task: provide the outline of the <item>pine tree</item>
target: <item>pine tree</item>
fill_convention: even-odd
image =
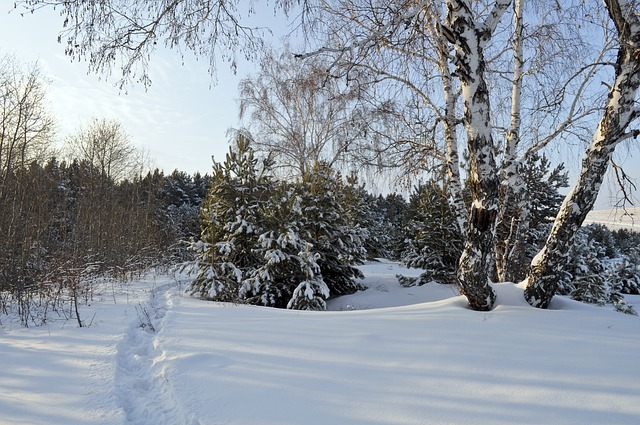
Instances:
[[[408,208],[411,212],[412,217],[407,226],[406,248],[402,255],[402,261],[409,267],[426,269],[420,279],[420,283],[425,283],[434,280],[444,283],[451,283],[455,281],[458,260],[462,252],[462,235],[457,222],[455,214],[445,191],[438,183],[431,181],[417,187],[410,199]]]
[[[363,247],[364,241],[364,234],[361,229],[349,226],[346,217],[344,205],[340,201],[338,194],[343,188],[339,176],[325,163],[317,163],[314,167],[303,175],[302,180],[298,187],[298,191],[301,201],[302,224],[303,230],[302,238],[311,243],[313,251],[318,254],[317,263],[320,268],[320,273],[332,296],[351,294],[361,288],[354,279],[363,277],[362,272],[353,265],[363,263],[366,257],[366,253]]]
[[[370,260],[377,258],[387,258],[387,252],[386,248],[388,237],[384,232],[382,228],[382,218],[376,214],[374,210],[375,204],[375,198],[366,191],[364,184],[360,184],[356,175],[354,173],[348,176],[345,183],[338,182],[341,188],[337,194],[340,202],[344,207],[347,223],[354,233],[358,233],[358,238],[363,239],[363,247],[366,252],[366,258]]]
[[[612,236],[615,242],[615,246],[619,252],[623,253],[628,253],[632,250],[636,250],[640,245],[640,233],[627,229],[621,229],[612,231]]]
[[[295,289],[291,298],[287,306],[288,309],[307,310],[326,310],[326,300],[330,294],[330,290],[319,273],[320,268],[316,261],[320,259],[320,255],[311,251],[311,245],[307,244],[304,251],[299,252],[299,257],[301,260],[301,269],[304,269],[305,278]]]
[[[403,196],[396,193],[391,193],[384,197],[381,195],[376,199],[375,206],[375,212],[380,218],[380,231],[386,235],[386,250],[391,260],[400,260],[403,252],[406,247],[405,242],[406,236],[405,229],[408,221],[407,214],[407,203]]]
[[[254,271],[251,276],[244,280],[241,291],[241,295],[248,303],[283,308],[287,307],[297,284],[304,280],[306,276],[299,253],[306,243],[300,236],[302,224],[302,216],[300,206],[300,198],[289,185],[284,183],[275,188],[264,210],[264,224],[265,230],[260,236],[255,251],[261,255],[261,266]]]
[[[640,257],[639,248],[630,248],[626,254],[622,255],[621,262],[615,264],[615,273],[614,275],[620,286],[620,292],[624,294],[629,294],[640,295]]]
[[[588,303],[603,305],[607,302],[607,293],[606,282],[604,278],[605,267],[602,262],[604,258],[604,248],[597,242],[589,238],[589,230],[581,229],[576,236],[574,243],[570,252],[570,259],[564,271],[564,275],[559,284],[558,293],[570,295],[573,299]]]
[[[545,155],[532,154],[519,166],[519,174],[526,187],[527,199],[520,202],[511,201],[506,205],[502,205],[503,211],[496,228],[496,254],[497,280],[521,281],[526,275],[531,261],[546,239],[551,223],[560,207],[563,197],[558,190],[568,186],[568,177],[563,164],[551,169],[551,163]]]
[[[212,185],[201,209],[202,223],[201,240],[191,245],[196,257],[198,273],[192,284],[192,293],[197,294],[203,298],[232,302],[240,301],[240,289],[244,280],[248,278],[261,265],[261,259],[254,249],[259,245],[258,238],[263,232],[262,206],[269,197],[270,179],[268,175],[269,163],[265,159],[261,165],[254,155],[249,136],[239,132],[235,140],[235,145],[231,147],[224,163],[214,163]]]

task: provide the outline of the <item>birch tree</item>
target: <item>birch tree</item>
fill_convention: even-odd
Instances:
[[[472,11],[470,2],[457,0],[447,0],[447,25],[442,27],[449,40],[455,44],[457,73],[462,88],[464,108],[464,123],[467,135],[467,146],[469,154],[469,175],[472,197],[472,202],[464,249],[460,259],[458,277],[463,291],[469,301],[470,307],[475,310],[490,310],[493,306],[496,296],[489,284],[489,280],[494,268],[493,251],[495,231],[495,222],[498,210],[498,194],[499,184],[494,152],[495,147],[492,133],[490,99],[485,77],[486,65],[484,55],[484,50],[503,14],[510,4],[510,0],[497,0],[484,20],[479,20],[477,14]]]
[[[637,0],[605,0],[605,5],[618,35],[619,46],[615,68],[615,79],[610,91],[603,115],[593,135],[591,143],[582,160],[582,168],[577,182],[565,199],[557,216],[545,246],[532,261],[525,296],[528,303],[538,308],[547,308],[556,291],[561,272],[567,263],[567,255],[574,236],[594,204],[615,147],[622,141],[640,136],[640,130],[629,128],[640,116],[637,95],[640,84],[640,19]]]
[[[258,73],[242,80],[239,85],[240,97],[240,118],[249,118],[249,125],[255,135],[254,146],[256,150],[272,156],[277,166],[285,170],[285,174],[301,177],[319,161],[334,166],[344,162],[350,149],[361,135],[362,115],[357,110],[360,93],[364,88],[359,84],[346,85],[329,75],[325,64],[317,60],[301,62],[294,58],[289,48],[285,48],[280,54],[269,50],[262,59]]]
[[[220,59],[235,71],[239,58],[255,60],[264,48],[264,36],[269,32],[267,28],[249,25],[244,22],[256,13],[256,5],[252,1],[246,7],[241,0],[104,0],[96,1],[74,0],[20,0],[14,3],[16,10],[22,13],[31,13],[46,8],[54,8],[62,19],[62,28],[57,40],[63,44],[65,54],[75,61],[85,60],[91,72],[107,74],[119,67],[118,81],[121,88],[128,83],[137,82],[149,87],[152,82],[148,67],[153,54],[160,46],[179,51],[183,55],[188,52],[209,59],[209,71],[214,76]],[[298,0],[274,0],[273,9],[286,14],[297,4]]]
[[[88,126],[82,126],[72,135],[66,139],[68,154],[71,160],[75,159],[89,163],[104,177],[118,181],[123,179],[136,177],[136,172],[141,168],[142,156],[131,142],[129,137],[120,123],[114,120],[93,118]]]
[[[382,168],[393,167],[402,168],[401,173],[409,176],[422,175],[445,164],[448,172],[448,185],[460,229],[465,229],[468,212],[463,200],[458,147],[459,139],[458,129],[460,122],[458,101],[461,95],[452,64],[453,48],[440,31],[446,14],[445,3],[441,1],[428,1],[374,2],[358,0],[315,1],[310,14],[314,18],[311,27],[315,33],[324,35],[317,41],[322,47],[297,56],[307,61],[311,57],[324,56],[334,78],[341,78],[353,84],[369,83],[372,88],[364,96],[373,113],[367,117],[382,117],[385,124],[382,128],[377,128],[378,121],[374,120],[364,127],[364,143],[351,150],[358,153],[357,161]]]
[[[531,198],[528,193],[529,189],[521,177],[521,168],[549,145],[569,135],[579,139],[588,137],[588,120],[602,109],[597,99],[604,94],[596,78],[606,62],[612,46],[608,31],[596,32],[597,23],[589,24],[590,16],[598,16],[597,11],[568,1],[562,6],[548,2],[530,2],[515,0],[513,6],[512,38],[510,47],[512,72],[509,113],[505,113],[504,146],[502,150],[500,201],[495,248],[496,256],[496,273],[498,281],[519,281],[526,277],[528,263],[531,259],[526,253],[527,236],[530,229]],[[499,129],[500,113],[493,115]],[[590,25],[589,29],[580,30],[585,23]]]
[[[34,65],[26,71],[13,57],[7,55],[0,57],[0,198],[4,195],[8,179],[16,169],[28,166],[31,161],[38,159],[42,160],[50,149],[54,131],[54,122],[46,106],[45,81],[38,66]]]

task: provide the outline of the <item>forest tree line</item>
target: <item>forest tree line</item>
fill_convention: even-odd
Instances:
[[[124,281],[151,269],[167,270],[173,265],[188,258],[182,242],[199,234],[199,206],[208,189],[207,177],[175,171],[167,175],[157,170],[136,178],[117,181],[104,175],[91,162],[75,160],[69,163],[52,158],[44,164],[35,161],[12,171],[2,178],[3,191],[0,200],[0,312],[5,313],[17,309],[23,324],[38,323],[41,314],[38,305],[69,301],[69,296],[76,297],[90,289],[90,281],[96,279],[109,279]]]
[[[116,179],[90,160],[60,161],[52,157],[43,164],[34,158],[29,164],[16,165],[3,176],[0,203],[0,294],[0,308],[4,314],[17,309],[24,325],[38,323],[41,304],[70,301],[69,296],[85,296],[92,278],[125,280],[153,268],[164,270],[183,264],[195,272],[190,292],[205,299],[299,309],[324,309],[328,298],[360,290],[358,264],[378,258],[388,258],[425,271],[419,279],[398,278],[406,286],[436,282],[455,285],[459,257],[464,239],[446,192],[446,179],[434,177],[415,186],[408,199],[399,194],[373,195],[352,175],[344,176],[324,162],[318,162],[297,179],[278,180],[272,159],[255,156],[250,135],[239,132],[224,162],[214,163],[212,175],[188,174],[177,170],[168,175],[158,170],[130,178]],[[624,230],[610,231],[603,226],[593,225],[581,230],[559,292],[589,303],[613,303],[618,309],[634,312],[624,304],[623,294],[638,294],[640,286],[640,235]],[[562,199],[559,190],[567,185],[567,176],[562,166],[553,167],[544,156],[529,163],[522,175],[536,197],[529,228],[526,258],[531,259],[542,244]],[[527,275],[524,267],[519,277]]]
[[[320,161],[343,170],[348,166],[390,169],[427,179],[445,174],[442,184],[462,235],[462,249],[457,262],[456,279],[473,310],[491,310],[497,298],[490,281],[517,281],[525,269],[525,300],[534,307],[546,308],[555,294],[563,290],[563,279],[571,271],[570,254],[585,218],[594,205],[607,170],[613,169],[620,183],[621,205],[629,205],[633,183],[615,161],[615,147],[638,137],[640,70],[640,19],[637,0],[607,0],[599,2],[540,0],[435,0],[396,2],[375,2],[355,0],[277,0],[273,6],[276,13],[290,19],[302,45],[273,50],[265,43],[265,29],[244,26],[244,16],[257,13],[254,6],[243,12],[240,0],[220,2],[193,0],[134,2],[120,13],[120,0],[106,0],[99,5],[82,1],[21,0],[14,7],[33,12],[53,6],[65,22],[59,38],[67,46],[64,52],[73,59],[87,58],[90,71],[102,73],[121,66],[122,86],[135,81],[150,85],[149,62],[159,42],[173,48],[183,48],[208,59],[214,74],[219,50],[235,69],[238,55],[261,62],[258,75],[241,83],[240,115],[249,118],[264,155],[279,160],[278,167],[300,179]],[[585,150],[576,182],[561,203],[539,252],[530,261],[528,252],[536,198],[525,181],[526,166],[552,147],[563,150],[572,143]],[[312,279],[313,256],[306,255],[306,277]],[[305,292],[312,298],[315,290],[309,285]]]
[[[372,195],[354,175],[343,176],[326,162],[316,162],[296,179],[276,179],[273,160],[256,155],[250,134],[239,132],[224,162],[215,163],[211,187],[201,208],[202,232],[199,239],[189,244],[195,256],[195,278],[191,286],[192,293],[204,299],[287,308],[324,310],[328,298],[352,293],[360,289],[357,278],[362,277],[356,266],[366,261],[384,258],[400,261],[407,266],[425,270],[419,278],[397,277],[404,286],[422,285],[433,282],[457,285],[458,260],[463,249],[464,237],[449,199],[443,169],[441,178],[434,177],[415,186],[408,200],[400,194]],[[601,305],[612,304],[616,310],[636,315],[633,308],[624,303],[624,294],[640,294],[640,253],[636,245],[640,240],[640,234],[626,230],[611,231],[604,226],[593,224],[579,231],[558,291],[577,300]],[[533,156],[522,170],[523,179],[534,198],[523,264],[530,262],[543,245],[563,198],[559,190],[567,186],[567,174],[562,165],[553,167],[545,157]],[[526,276],[528,269],[524,266],[516,272],[521,280]]]

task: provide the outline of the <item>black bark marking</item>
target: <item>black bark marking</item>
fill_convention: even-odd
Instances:
[[[471,213],[471,222],[473,227],[479,231],[482,232],[486,231],[492,228],[492,226],[495,221],[497,215],[497,211],[495,209],[489,210],[483,208],[473,207]]]

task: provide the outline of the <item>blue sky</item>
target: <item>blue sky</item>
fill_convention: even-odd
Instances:
[[[212,84],[212,79],[207,70],[208,61],[185,56],[184,63],[177,52],[165,50],[157,52],[151,59],[150,73],[153,83],[146,91],[141,85],[128,85],[125,93],[116,86],[117,78],[102,75],[88,74],[86,63],[73,63],[64,54],[63,46],[57,42],[57,35],[62,25],[60,17],[53,9],[42,10],[32,15],[21,16],[15,12],[7,13],[12,5],[7,5],[5,10],[0,10],[0,54],[15,54],[20,61],[27,64],[38,61],[44,73],[51,81],[48,87],[48,98],[57,123],[59,141],[74,133],[80,125],[88,123],[92,117],[114,119],[121,123],[135,145],[147,151],[154,165],[168,172],[177,169],[188,172],[209,172],[211,168],[211,156],[222,160],[228,148],[227,129],[238,126],[237,84],[243,76],[255,71],[251,63],[241,62],[236,76],[220,61],[216,78],[218,84]],[[637,141],[631,140],[617,149],[616,162],[623,166],[636,183],[640,183],[640,153],[637,148]],[[583,150],[574,149],[570,152],[556,147],[554,158],[562,157],[573,181],[578,174]],[[603,184],[596,209],[608,208],[615,203],[617,189],[611,172]],[[263,15],[270,26],[274,26],[273,10]],[[255,16],[252,21],[260,21],[263,17]]]
[[[186,56],[184,66],[177,52],[161,51],[152,57],[150,72],[153,83],[146,91],[141,85],[128,85],[123,92],[116,85],[116,78],[103,75],[88,74],[86,63],[73,63],[64,54],[64,46],[56,42],[61,23],[58,13],[48,9],[23,17],[14,12],[8,14],[6,9],[0,11],[0,55],[13,54],[25,65],[37,61],[50,83],[47,90],[49,103],[57,124],[57,133],[59,141],[74,133],[81,124],[88,124],[92,117],[114,119],[121,123],[135,145],[146,150],[156,166],[169,172],[176,168],[188,172],[209,172],[211,168],[211,156],[222,159],[228,148],[227,129],[238,126],[237,85],[241,77],[253,71],[253,65],[241,62],[236,76],[221,62],[216,77],[218,81],[215,85],[207,71],[207,63]]]

